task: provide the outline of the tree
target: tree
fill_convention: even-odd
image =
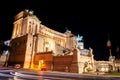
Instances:
[[[4,64],[3,65],[3,66],[7,66],[8,59],[9,55],[10,47],[11,49],[10,45],[10,41],[0,41],[0,58],[2,54],[5,54],[6,56],[6,60]]]
[[[8,51],[10,50],[10,46],[7,45],[3,42],[5,41],[0,41],[0,54],[1,56],[4,52],[5,51],[9,50]]]

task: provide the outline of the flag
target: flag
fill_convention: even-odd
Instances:
[[[108,32],[107,36],[108,38],[106,46],[109,48],[111,47],[110,35]]]
[[[107,46],[109,49],[111,47],[111,43],[110,39],[108,39],[106,47]]]
[[[118,45],[116,48],[116,52],[118,53],[120,51]]]

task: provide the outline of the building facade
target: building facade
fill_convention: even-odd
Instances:
[[[22,11],[15,16],[13,25],[13,31],[12,36],[10,42],[11,49],[9,57],[8,64],[10,66],[15,66],[16,64],[20,64],[22,68],[31,69],[40,69],[40,70],[44,69],[58,71],[64,71],[78,73],[91,72],[95,72],[97,67],[95,66],[96,62],[94,59],[93,51],[91,48],[87,49],[84,49],[84,47],[83,36],[77,36],[73,34],[72,33],[72,32],[68,30],[64,33],[59,32],[49,28],[41,23],[41,22],[36,15],[34,15],[33,11],[25,10],[23,11]]]
[[[57,70],[60,65],[55,67],[56,59],[60,63],[66,59],[69,55],[68,61],[69,65],[66,66],[67,69],[69,67],[72,71],[72,68],[76,69],[77,71],[74,72],[82,73],[84,71],[83,69],[86,62],[86,66],[88,62],[90,65],[91,63],[91,70],[94,66],[94,61],[93,54],[89,52],[91,50],[87,49],[84,49],[84,42],[82,42],[82,36],[76,36],[73,34],[68,30],[64,33],[59,32],[49,28],[44,25],[42,25],[40,20],[34,15],[33,11],[25,10],[17,14],[14,19],[15,20],[13,24],[14,24],[13,31],[11,39],[11,48],[12,48],[10,53],[8,65],[10,66],[14,66],[15,64],[19,64],[24,68],[34,68],[36,65],[38,69],[40,65],[40,60],[42,60],[43,59],[39,57],[38,59],[36,56],[36,55],[41,56],[43,55],[49,58],[45,53],[50,52],[51,52],[51,63],[54,63],[54,65],[49,63],[50,65],[46,68],[50,69],[51,65],[54,70]],[[73,57],[77,57],[75,61]],[[77,50],[77,53],[74,52],[74,50]],[[50,61],[48,60],[47,60],[48,62]],[[81,69],[80,67],[81,67],[83,68]],[[65,56],[66,58],[64,58]],[[79,65],[83,65],[81,66]],[[76,56],[73,56],[74,55]],[[36,60],[37,59],[37,62]],[[62,64],[61,65],[62,67]]]

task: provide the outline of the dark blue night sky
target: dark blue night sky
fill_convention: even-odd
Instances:
[[[93,50],[95,57],[96,60],[108,60],[109,54],[108,49],[106,46],[106,45],[108,38],[107,34],[111,35],[109,37],[111,41],[112,47],[111,45],[112,54],[117,57],[118,57],[118,53],[116,53],[116,48],[117,46],[120,47],[120,35],[119,37],[120,32],[119,25],[120,27],[119,21],[118,23],[120,17],[118,13],[119,11],[117,2],[82,2],[78,0],[79,1],[76,0],[76,2],[71,0],[70,1],[60,0],[54,0],[56,1],[48,0],[36,0],[38,1],[32,0],[23,0],[18,1],[18,0],[14,2],[11,2],[11,4],[6,4],[6,2],[1,2],[0,5],[1,13],[1,18],[0,25],[1,23],[0,36],[0,40],[7,40],[11,38],[12,30],[13,26],[14,16],[19,12],[25,9],[33,10],[35,15],[43,22],[41,23],[45,25],[48,27],[60,32],[65,32],[66,30],[66,28],[72,31],[73,34],[78,35],[78,34],[83,36],[83,37],[85,48],[89,48],[89,47],[93,48]]]

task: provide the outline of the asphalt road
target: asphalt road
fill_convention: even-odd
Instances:
[[[49,71],[42,71],[32,70],[18,69],[1,68],[0,71],[0,80],[120,80],[120,77],[115,77],[102,75],[90,74],[83,74],[71,73],[63,72]]]

